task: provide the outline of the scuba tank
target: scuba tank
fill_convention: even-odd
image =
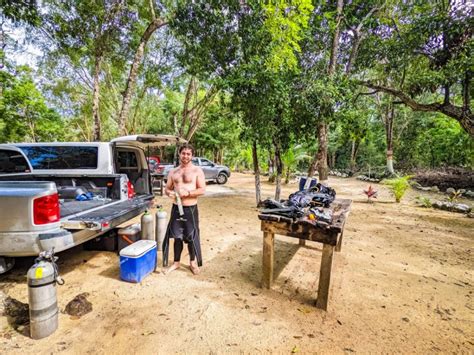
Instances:
[[[153,221],[153,216],[147,211],[145,211],[141,218],[141,239],[154,240],[155,240],[154,230]]]
[[[58,326],[58,311],[56,287],[56,282],[60,285],[65,284],[59,275],[56,263],[55,262],[58,258],[54,256],[54,248],[50,251],[44,251],[40,253],[34,264],[27,272],[28,295],[29,303],[30,331],[31,338],[36,339],[40,339],[48,336],[56,330]]]
[[[167,227],[167,212],[162,210],[161,206],[156,213],[155,216],[155,234],[157,246],[157,251],[162,251],[163,242],[165,238]],[[158,254],[157,252],[157,260],[158,258],[159,252]],[[158,259],[156,265],[158,266]]]

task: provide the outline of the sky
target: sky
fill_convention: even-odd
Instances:
[[[12,43],[8,42],[5,50],[7,59],[14,61],[17,65],[28,65],[33,68],[37,69],[37,61],[42,54],[42,52],[39,47],[35,46],[34,43],[26,43],[27,34],[26,29],[22,27],[12,28],[6,26],[5,31],[6,35],[10,36]]]

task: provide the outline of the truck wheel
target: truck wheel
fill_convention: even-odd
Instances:
[[[216,179],[216,182],[219,184],[225,184],[227,182],[228,178],[226,174],[224,173],[219,173]]]
[[[10,257],[0,257],[0,274],[6,273],[7,272],[12,269],[15,264],[15,259]]]

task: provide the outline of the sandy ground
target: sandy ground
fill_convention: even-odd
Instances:
[[[361,191],[368,185],[354,179],[331,178],[330,182],[340,197],[353,199],[352,211],[346,226],[342,251],[334,256],[328,313],[314,307],[319,275],[321,244],[308,242],[306,247],[299,247],[296,239],[277,236],[275,244],[276,278],[272,291],[260,288],[262,249],[262,240],[253,191],[253,175],[234,174],[226,186],[209,185],[207,195],[200,200],[202,244],[205,264],[200,275],[194,277],[188,269],[187,253],[183,255],[183,268],[167,276],[160,273],[149,275],[140,285],[119,281],[118,256],[112,252],[83,251],[81,247],[61,253],[59,267],[66,284],[58,288],[58,300],[61,311],[73,297],[87,291],[94,310],[80,318],[60,313],[58,330],[48,338],[36,341],[28,338],[28,327],[15,330],[5,316],[0,317],[0,353],[154,353],[291,352],[430,353],[435,352],[474,353],[474,232],[474,220],[459,214],[416,207],[414,199],[421,193],[411,190],[400,204],[393,203],[387,190],[378,184],[379,200],[369,205]],[[32,262],[31,258],[20,259],[14,271],[0,277],[0,292],[27,303],[26,271]],[[296,182],[283,187],[283,197],[296,190]],[[263,196],[271,196],[275,187],[265,182]],[[170,206],[169,200],[159,197],[156,202]]]

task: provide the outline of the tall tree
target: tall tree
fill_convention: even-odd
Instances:
[[[93,140],[101,140],[100,96],[100,84],[104,63],[114,50],[121,51],[117,48],[123,44],[123,34],[130,26],[131,14],[123,0],[110,0],[99,3],[91,0],[77,2],[70,0],[59,2],[49,0],[44,2],[44,14],[41,27],[42,32],[50,42],[53,47],[52,51],[59,56],[66,56],[74,66],[82,67],[85,62],[92,78],[92,104],[93,132]]]
[[[154,5],[152,0],[148,0],[149,15],[150,19],[140,38],[139,43],[135,51],[129,74],[126,82],[126,86],[123,95],[122,103],[118,119],[119,134],[123,135],[127,134],[126,125],[129,116],[130,104],[138,74],[139,66],[143,59],[146,47],[152,35],[160,28],[168,24],[167,23],[166,19],[159,16],[157,17],[155,13]]]
[[[367,72],[361,84],[373,90],[387,93],[416,111],[427,112],[439,112],[458,121],[470,135],[474,137],[474,116],[471,109],[472,99],[471,94],[472,88],[471,84],[473,73],[472,60],[474,52],[473,25],[473,8],[465,2],[440,1],[419,3],[415,7],[408,3],[401,2],[387,10],[384,16],[380,16],[379,24],[371,32],[364,44],[362,60],[365,67],[370,66],[373,70]],[[386,75],[405,79],[392,81],[390,85],[383,82]]]

